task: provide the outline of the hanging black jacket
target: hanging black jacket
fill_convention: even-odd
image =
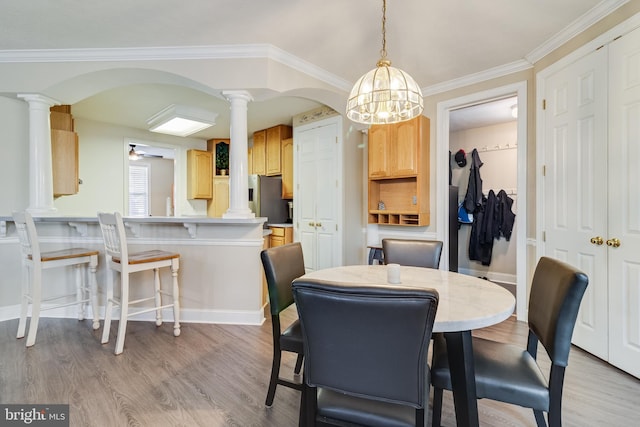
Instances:
[[[500,190],[497,196],[498,201],[497,222],[499,225],[499,235],[495,237],[498,238],[501,234],[509,242],[516,216],[512,211],[513,199],[510,198],[504,190]]]
[[[471,161],[468,185],[464,201],[464,206],[468,213],[473,213],[475,216],[477,210],[481,208],[483,199],[482,186],[482,180],[480,174],[480,168],[483,164],[476,149],[473,149],[471,156],[472,157]]]

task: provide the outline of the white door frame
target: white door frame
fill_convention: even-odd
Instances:
[[[527,220],[527,196],[526,192],[527,164],[527,81],[512,84],[437,103],[436,154],[436,221],[437,239],[444,241],[443,252],[448,254],[449,229],[447,223],[449,216],[449,204],[444,202],[448,199],[449,175],[449,168],[444,166],[449,164],[449,114],[453,110],[517,94],[517,106],[518,110],[517,129],[517,190],[518,198],[516,206],[516,220],[518,224],[516,234],[516,314],[518,320],[525,320],[526,316],[527,289],[526,278],[526,261],[527,249],[526,242]],[[442,268],[448,269],[448,258],[444,257],[442,261]]]

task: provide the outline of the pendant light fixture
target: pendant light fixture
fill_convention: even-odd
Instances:
[[[376,68],[363,75],[355,84],[348,98],[346,115],[350,120],[365,124],[387,124],[409,120],[420,115],[423,110],[423,99],[420,88],[412,77],[400,69],[391,66],[391,62],[386,58],[386,0],[383,0],[382,17],[382,42],[381,57],[377,64]]]

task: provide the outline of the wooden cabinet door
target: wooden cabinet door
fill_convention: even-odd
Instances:
[[[229,207],[229,176],[215,176],[213,179],[213,192],[212,199],[209,201],[208,206],[207,213],[209,217],[214,217],[219,218],[226,212]]]
[[[252,153],[253,163],[252,161],[253,169],[253,173],[259,175],[266,175],[266,130],[262,130],[254,132],[253,141]]]
[[[293,199],[293,195],[294,191],[293,186],[293,138],[287,138],[282,141],[282,194],[282,199]]]
[[[52,159],[53,191],[55,197],[66,195],[70,195],[78,193],[78,141],[76,132],[56,129],[51,129]]]
[[[411,120],[395,124],[393,130],[392,137],[388,142],[389,144],[388,151],[390,159],[390,176],[403,176],[418,175],[418,169],[420,132],[420,117]]]
[[[281,175],[281,136],[280,127],[276,126],[266,130],[266,175],[270,176]]]
[[[391,128],[387,125],[376,125],[370,127],[368,142],[369,147],[368,151],[369,159],[369,177],[374,178],[385,177],[389,174],[388,155],[387,149],[389,136],[391,132]]]
[[[202,150],[188,150],[187,155],[187,185],[188,199],[212,199],[213,160],[213,156],[211,152]]]

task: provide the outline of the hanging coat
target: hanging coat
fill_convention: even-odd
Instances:
[[[501,235],[508,241],[510,240],[516,215],[512,212],[513,199],[509,197],[504,190],[500,190],[497,196],[498,202],[497,221],[499,224],[499,234],[496,239]]]
[[[475,216],[477,210],[481,208],[483,200],[482,185],[482,180],[480,174],[480,168],[483,164],[476,149],[473,149],[471,156],[472,157],[471,161],[469,179],[466,193],[464,201],[464,206],[468,213],[473,213]]]

